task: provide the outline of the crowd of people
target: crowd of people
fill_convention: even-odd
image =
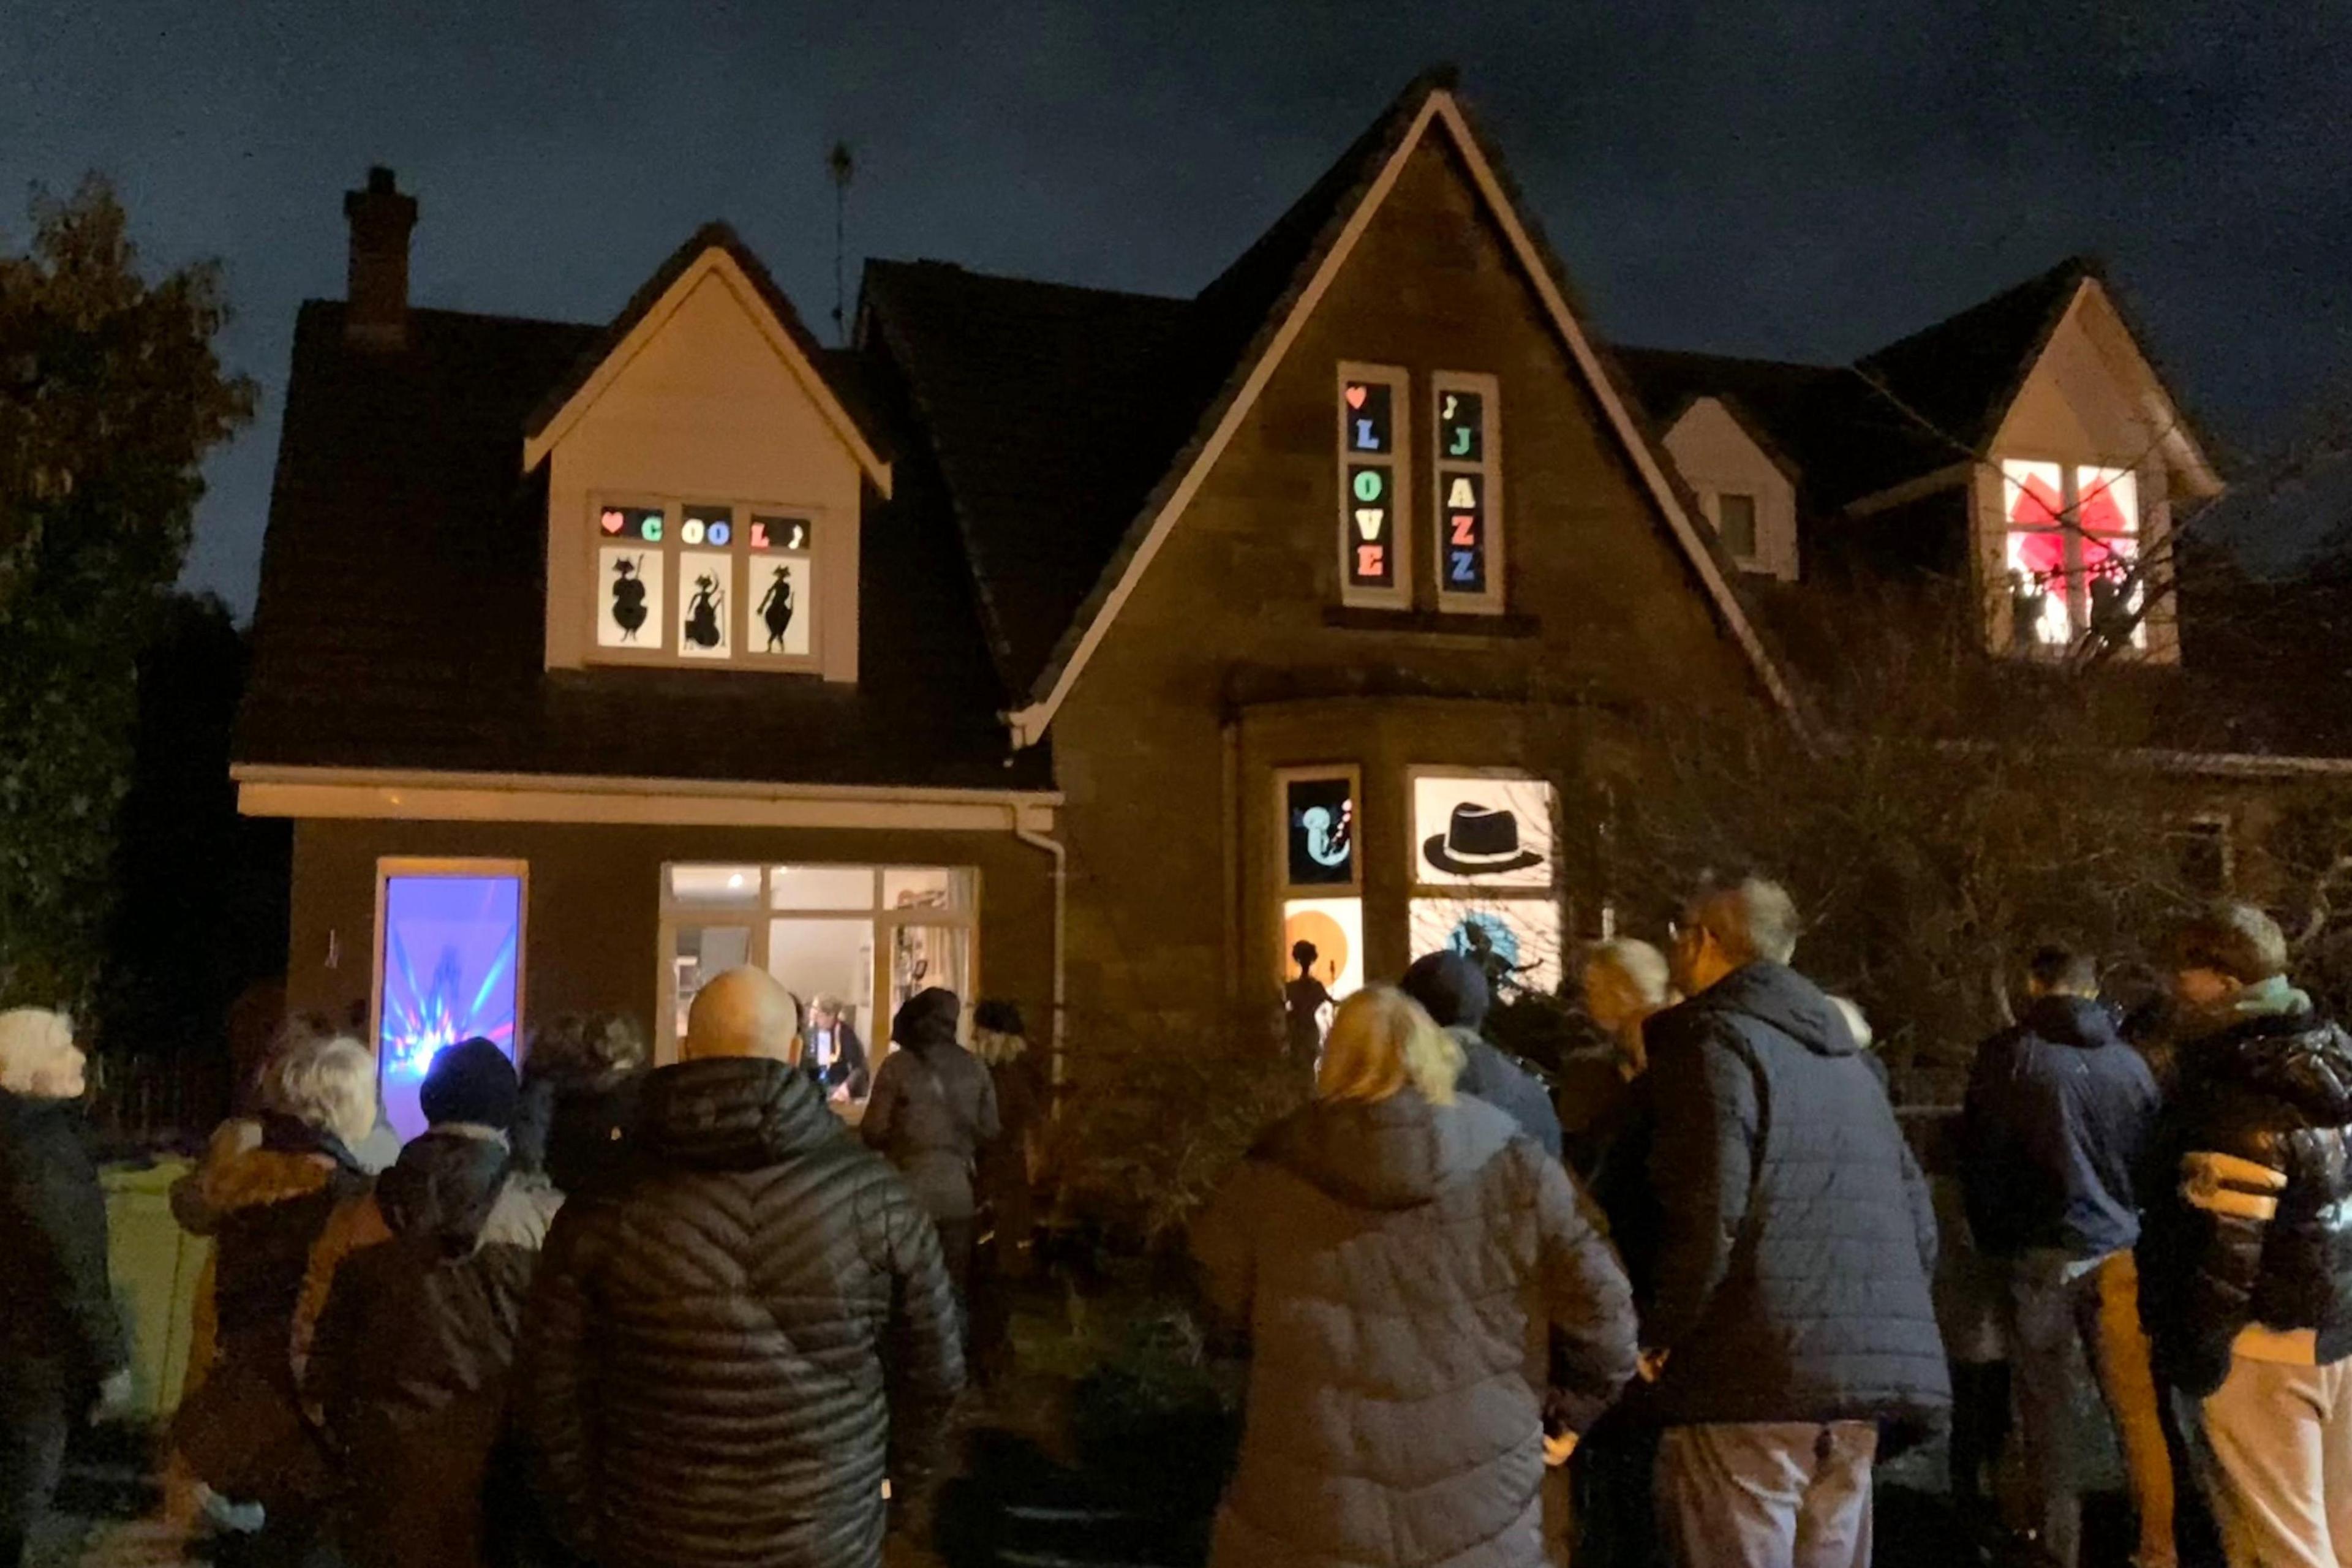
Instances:
[[[1798,971],[1799,911],[1777,884],[1753,879],[1700,893],[1659,948],[1621,937],[1585,954],[1584,1005],[1609,1043],[1599,1071],[1560,1096],[1488,1036],[1488,978],[1469,955],[1440,952],[1338,1004],[1307,1105],[1266,1131],[1191,1229],[1203,1307],[1245,1331],[1251,1356],[1242,1447],[1213,1528],[1217,1568],[1531,1568],[1540,1563],[1859,1568],[1872,1561],[1875,1467],[1950,1425],[1953,1492],[1990,1520],[1993,1463],[2014,1415],[2026,1549],[2067,1568],[2083,1551],[2074,1411],[2097,1397],[2116,1431],[2145,1568],[2192,1560],[2196,1519],[2211,1518],[2231,1567],[2352,1568],[2352,1042],[2291,983],[2280,929],[2252,906],[2222,905],[2176,933],[2168,1016],[2152,1037],[2126,1038],[2088,954],[2045,947],[2022,965],[2016,1023],[1979,1047],[1962,1110],[1940,1271],[1937,1206],[1855,1008]],[[952,994],[912,996],[872,1063],[835,1003],[807,1009],[761,970],[718,974],[694,998],[678,1063],[648,1069],[643,1036],[625,1018],[564,1018],[536,1036],[521,1073],[488,1040],[443,1048],[420,1095],[430,1130],[402,1146],[386,1137],[371,1053],[331,1030],[296,1026],[172,1198],[182,1225],[211,1238],[187,1387],[168,1430],[171,1517],[257,1564],[877,1564],[892,1531],[923,1534],[950,1406],[967,1378],[1004,1365],[1002,1274],[1024,1268],[1047,1088],[1014,1009],[982,1003],[966,1048]],[[107,1283],[103,1199],[73,1117],[83,1062],[58,1014],[18,1010],[0,1022],[0,1568],[18,1563],[76,1421],[126,1399],[129,1354]],[[1955,1324],[1948,1253],[1959,1247],[1998,1308],[1992,1345]],[[834,1103],[870,1069],[871,1098],[852,1131]]]

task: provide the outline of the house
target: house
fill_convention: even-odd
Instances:
[[[405,271],[416,203],[379,169],[352,195],[349,290],[300,310],[236,765],[243,811],[294,820],[290,1004],[370,1017],[397,1113],[438,1044],[583,1008],[635,1014],[667,1059],[701,979],[741,962],[839,1001],[869,1039],[920,985],[1015,1000],[1070,1058],[1264,1023],[1286,994],[1306,1007],[1448,942],[1533,986],[1558,984],[1567,946],[1604,921],[1593,825],[1564,811],[1564,785],[1638,787],[1649,708],[1800,722],[1807,666],[1783,646],[1804,595],[1880,573],[1942,573],[1982,598],[1987,656],[2042,661],[2144,589],[2119,569],[2220,479],[2095,272],[2064,268],[1850,367],[1787,365],[1604,346],[1490,144],[1441,72],[1411,86],[1254,245],[1189,299],[988,276],[941,261],[869,263],[848,347],[823,345],[731,230],[692,235],[606,325],[487,317],[411,306]],[[2159,608],[2125,633],[2134,660],[2177,664],[2179,627]]]

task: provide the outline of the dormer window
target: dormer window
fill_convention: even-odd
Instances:
[[[719,503],[643,498],[601,498],[593,507],[594,656],[596,662],[722,664],[742,668],[814,668],[815,624],[820,613],[814,567],[823,522],[812,509],[744,502]]]
[[[2013,650],[2027,654],[2063,651],[2087,630],[2135,649],[2147,647],[2147,626],[2142,612],[2146,588],[2138,574],[2140,525],[2137,476],[2129,468],[2009,458],[2001,463],[2005,563]]]

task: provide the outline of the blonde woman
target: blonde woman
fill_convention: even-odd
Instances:
[[[1551,1409],[1570,1434],[1585,1429],[1634,1373],[1634,1317],[1624,1273],[1562,1170],[1496,1109],[1454,1092],[1461,1052],[1419,1005],[1393,988],[1361,990],[1338,1008],[1311,1104],[1272,1129],[1194,1226],[1192,1240],[1213,1303],[1251,1329],[1255,1348],[1242,1458],[1217,1519],[1212,1562],[1218,1567],[1477,1563],[1529,1568],[1544,1562],[1539,1493],[1546,1469],[1547,1336],[1556,1340]]]
[[[110,1289],[105,1206],[76,1103],[83,1093],[83,1059],[63,1015],[18,1008],[0,1015],[0,1568],[15,1568],[25,1558],[26,1540],[57,1485],[68,1431],[101,1390],[117,1405],[128,1396],[127,1346]]]

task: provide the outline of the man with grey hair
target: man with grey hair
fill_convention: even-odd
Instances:
[[[1672,966],[1685,1001],[1648,1022],[1649,1086],[1655,1124],[1649,1165],[1661,1225],[1642,1316],[1643,1363],[1665,1430],[1656,1468],[1660,1520],[1677,1562],[1689,1565],[1790,1564],[1797,1568],[1867,1568],[1872,1548],[1871,1477],[1881,1430],[1919,1436],[1939,1421],[1950,1403],[1946,1363],[1929,1291],[1937,1240],[1927,1189],[1882,1089],[1832,1000],[1790,966],[1800,931],[1795,903],[1780,885],[1754,878],[1700,895],[1675,932]]]
[[[800,1012],[792,995],[762,970],[739,967],[715,977],[693,1000],[681,1062],[649,1074],[643,1093],[638,1179],[606,1203],[565,1207],[550,1237],[522,1338],[518,1411],[551,1520],[582,1557],[611,1568],[757,1563],[813,1568],[878,1568],[887,1526],[919,1527],[933,1450],[964,1373],[958,1317],[933,1225],[895,1172],[849,1136],[800,1067]]]

